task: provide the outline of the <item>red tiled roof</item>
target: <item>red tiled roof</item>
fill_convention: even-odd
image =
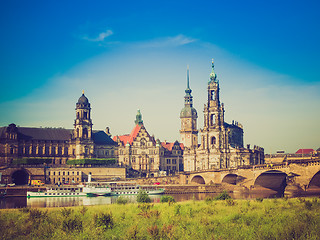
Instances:
[[[132,131],[130,135],[128,134],[119,136],[115,136],[113,139],[115,142],[117,139],[117,137],[118,137],[121,142],[125,145],[128,141],[130,145],[131,143],[132,145],[132,143],[136,137],[141,128],[141,126],[137,124]]]
[[[162,147],[166,148],[167,150],[172,151],[172,146],[173,148],[174,143],[165,142],[161,142]],[[183,151],[184,147],[183,143],[179,143],[181,149],[182,149]]]
[[[172,146],[173,148],[174,143],[165,142],[161,142],[162,147],[166,148],[167,150],[172,151]]]
[[[312,149],[300,149],[295,153],[298,154],[309,154],[315,151]]]

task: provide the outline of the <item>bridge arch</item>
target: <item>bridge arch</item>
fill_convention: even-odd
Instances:
[[[275,170],[270,170],[260,174],[256,179],[254,183],[255,186],[259,186],[273,190],[279,192],[284,192],[284,190],[287,184],[286,182],[287,176],[287,174],[281,171]]]
[[[320,187],[320,171],[318,171],[318,172],[314,174],[309,183],[309,187],[313,186]]]
[[[17,170],[16,170],[12,172],[11,176],[12,182],[16,184],[17,185],[24,185],[28,184],[28,182],[30,174],[26,169],[22,168]]]
[[[234,185],[239,184],[237,183],[241,182],[247,178],[245,177],[244,177],[238,174],[232,173],[228,173],[230,174],[225,175],[222,180],[221,182],[222,182]]]
[[[222,180],[222,182],[230,184],[235,185],[237,184],[237,180],[238,176],[237,174],[227,174]]]
[[[194,176],[191,180],[191,183],[204,184],[205,184],[205,181],[203,177],[199,175]]]

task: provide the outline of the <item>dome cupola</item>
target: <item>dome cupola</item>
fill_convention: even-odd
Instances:
[[[79,98],[77,104],[76,102],[76,107],[79,108],[90,108],[90,104],[88,98],[84,95],[84,91],[82,91],[82,96]]]

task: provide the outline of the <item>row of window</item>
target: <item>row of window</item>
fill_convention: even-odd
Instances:
[[[55,172],[56,171],[51,171],[50,173],[49,171],[49,175],[79,175],[80,172],[76,171],[78,172],[73,172],[75,171],[71,172],[68,171],[64,172],[66,171],[60,172],[61,171]]]
[[[55,179],[57,178],[53,178],[52,181],[54,184],[56,183],[60,184],[58,183],[72,183],[79,182],[80,178],[79,177],[75,178],[62,178],[62,180],[59,176],[59,178]]]
[[[110,156],[114,156],[114,150],[105,150],[107,151],[102,150],[98,150],[98,154],[101,155]]]
[[[167,159],[167,164],[176,164],[176,159]]]
[[[50,148],[49,146],[44,146],[46,147],[40,146],[29,146],[27,147],[18,147],[18,154],[31,155],[68,155],[68,147],[54,147],[54,146]],[[12,148],[10,148],[10,153],[12,154],[14,153],[14,149]]]

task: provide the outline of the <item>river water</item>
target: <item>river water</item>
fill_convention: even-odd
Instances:
[[[81,206],[100,205],[111,204],[116,203],[118,196],[113,196],[111,197],[57,197],[37,198],[17,197],[12,197],[0,198],[0,209],[14,208],[33,207],[41,208],[52,207],[60,207]],[[277,192],[273,191],[258,191],[260,192],[238,193],[230,193],[230,196],[234,199],[246,199],[267,198],[282,197]],[[218,193],[187,193],[183,194],[169,194],[178,202],[186,201],[191,200],[203,200],[207,197],[214,197],[220,194]],[[150,195],[152,202],[156,203],[160,202],[161,195]],[[302,196],[320,196],[320,190],[311,192],[303,194]],[[123,196],[128,198],[129,202],[136,202],[136,196]]]
[[[0,199],[0,209],[12,208],[35,207],[45,208],[48,207],[60,207],[81,206],[100,205],[111,204],[116,203],[118,196],[113,196],[111,197],[57,197],[37,198],[17,197],[9,197]],[[169,194],[178,202],[190,200],[204,200],[207,196],[214,197],[219,193],[196,193],[194,194],[189,193],[185,194]],[[275,196],[275,194],[265,193],[267,194],[240,195],[234,194],[230,194],[233,198],[237,199],[242,198],[253,198],[262,197],[266,198]],[[160,202],[161,195],[150,195],[152,202],[156,203]],[[136,196],[124,196],[131,202],[136,202]]]

